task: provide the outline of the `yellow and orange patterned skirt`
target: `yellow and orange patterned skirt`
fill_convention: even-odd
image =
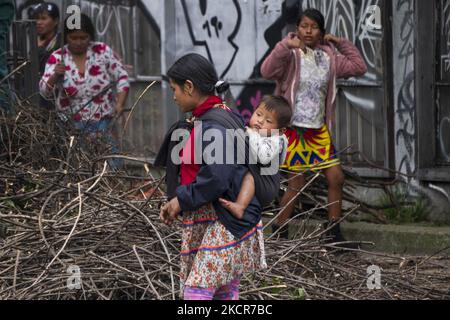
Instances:
[[[285,163],[280,168],[296,172],[301,172],[310,170],[315,171],[327,169],[341,164],[337,155],[328,129],[325,124],[321,129],[314,129],[294,127],[288,130],[286,134],[288,138],[289,144]]]

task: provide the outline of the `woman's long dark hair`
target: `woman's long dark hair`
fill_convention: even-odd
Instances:
[[[67,43],[67,35],[74,32],[81,31],[86,33],[90,35],[91,41],[95,41],[96,37],[96,34],[94,26],[91,20],[87,15],[83,14],[81,14],[80,21],[80,28],[78,29],[69,29],[68,27],[68,23],[67,23],[70,16],[65,19],[64,24],[64,31],[65,43]]]
[[[315,21],[318,25],[323,35],[327,34],[326,33],[325,22],[325,18],[321,12],[319,10],[310,8],[306,10],[299,16],[299,17],[297,21],[297,26],[299,26],[301,22],[304,17],[308,17],[310,19]]]
[[[181,86],[189,79],[201,93],[205,95],[214,95],[216,91],[220,94],[228,90],[229,84],[225,82],[218,85],[218,75],[212,63],[204,57],[196,53],[192,53],[184,56],[177,60],[167,72],[167,77],[176,83]]]

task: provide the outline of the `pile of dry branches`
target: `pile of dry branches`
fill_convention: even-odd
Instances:
[[[14,118],[4,116],[0,119],[2,148],[0,163],[0,224],[7,227],[6,239],[0,243],[0,299],[57,298],[67,299],[72,298],[121,298],[138,299],[142,297],[167,299],[175,297],[177,265],[175,259],[177,252],[177,237],[173,230],[163,228],[159,222],[158,210],[161,193],[156,193],[147,201],[133,200],[140,189],[156,187],[160,181],[149,181],[148,177],[129,176],[124,172],[111,172],[108,165],[100,159],[108,153],[109,148],[89,137],[84,137],[60,124],[54,115],[31,108],[22,108]],[[82,287],[78,290],[68,290],[77,287],[77,269],[82,273]]]
[[[54,114],[22,106],[15,117],[0,115],[0,230],[5,239],[0,239],[0,299],[176,299],[179,295],[179,225],[169,228],[159,221],[159,207],[166,198],[161,190],[162,180],[154,179],[145,174],[138,176],[122,171],[112,173],[106,161],[110,152],[108,146],[79,134],[56,120]],[[332,245],[325,246],[321,241],[324,230],[307,231],[301,228],[294,240],[283,241],[268,237],[265,245],[269,269],[243,277],[242,297],[246,299],[371,299],[390,298],[395,299],[450,298],[450,275],[448,265],[436,258],[402,258],[376,255],[359,251],[338,254]],[[367,267],[375,263],[382,268],[382,290],[367,289]],[[302,214],[307,218],[316,210],[327,207],[318,203],[315,209]]]
[[[287,241],[267,240],[266,244],[268,269],[251,277],[245,277],[248,282],[242,295],[249,299],[344,299],[348,300],[375,299],[450,299],[450,262],[448,258],[438,257],[403,257],[357,250],[351,251],[342,251],[335,245],[322,245],[319,240],[323,232],[318,225],[317,231],[307,231],[304,223],[294,240]],[[380,282],[378,287],[374,275],[380,270]]]

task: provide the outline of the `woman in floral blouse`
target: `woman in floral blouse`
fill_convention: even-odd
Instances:
[[[54,52],[49,58],[46,65],[44,74],[40,82],[40,91],[43,96],[50,98],[56,94],[57,110],[62,119],[73,121],[75,127],[92,133],[103,132],[107,130],[112,119],[122,115],[129,90],[128,75],[119,58],[108,45],[100,42],[95,42],[95,32],[92,22],[86,15],[81,14],[81,29],[68,29],[67,19],[64,25],[64,32],[66,44],[63,48]],[[117,94],[113,93],[115,87]]]

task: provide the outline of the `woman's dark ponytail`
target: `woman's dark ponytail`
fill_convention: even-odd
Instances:
[[[229,90],[230,86],[230,84],[228,82],[224,81],[218,81],[215,86],[215,89],[219,96],[220,95],[224,93]]]

